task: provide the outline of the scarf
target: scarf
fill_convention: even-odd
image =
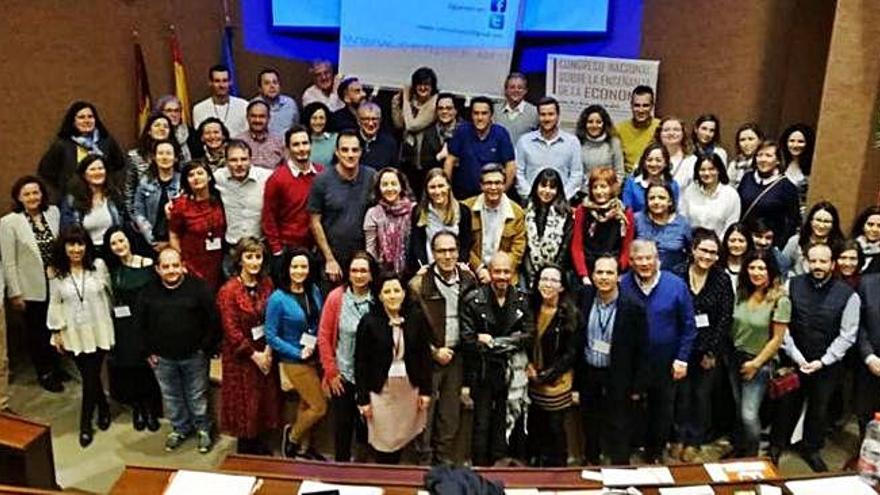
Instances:
[[[531,203],[527,209],[525,216],[527,240],[530,261],[533,267],[538,268],[550,263],[555,263],[563,243],[564,231],[566,220],[565,214],[558,212],[554,207],[549,207],[544,219],[543,232],[539,227],[539,212]]]
[[[410,229],[410,216],[413,204],[409,198],[401,198],[396,204],[392,205],[380,199],[377,217],[378,232],[377,232],[379,256],[378,263],[382,266],[391,268],[397,273],[401,273],[406,265],[406,248],[408,244]]]
[[[88,153],[100,156],[104,156],[103,151],[99,148],[98,143],[100,139],[100,133],[96,127],[90,134],[81,136],[71,136],[70,139],[79,146],[87,150]]]
[[[188,145],[189,133],[188,125],[181,123],[174,130],[174,134],[181,151],[181,163],[186,163],[192,159],[192,155]]]
[[[602,223],[614,220],[618,221],[620,224],[621,237],[625,237],[626,232],[628,225],[624,206],[620,199],[614,198],[608,202],[600,205],[593,202],[589,197],[585,197],[582,204],[594,221],[590,223],[588,234],[590,238],[594,236],[597,223]]]

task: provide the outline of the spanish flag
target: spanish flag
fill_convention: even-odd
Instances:
[[[134,45],[135,65],[135,74],[136,116],[137,134],[139,135],[147,121],[151,111],[151,99],[148,78],[141,44],[136,40]]]
[[[192,123],[190,114],[191,110],[182,53],[173,25],[170,42],[172,57],[174,77],[174,92],[181,104],[181,114],[182,122],[188,124]]]

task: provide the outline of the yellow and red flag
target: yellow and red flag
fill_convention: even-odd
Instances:
[[[181,114],[182,122],[189,124],[192,122],[190,114],[191,110],[182,53],[178,39],[172,27],[171,39],[170,42],[172,57],[174,77],[174,92],[181,104]]]

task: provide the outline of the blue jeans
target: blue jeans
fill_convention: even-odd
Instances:
[[[765,395],[769,379],[773,373],[774,365],[772,360],[763,365],[750,381],[744,381],[736,363],[729,366],[729,372],[734,399],[736,403],[739,422],[737,434],[737,453],[742,456],[757,456],[759,448],[761,425],[759,411]]]
[[[171,359],[159,357],[158,363],[154,371],[161,390],[165,407],[165,414],[169,419],[175,432],[185,435],[191,434],[194,429],[200,431],[210,431],[211,423],[208,414],[208,360],[202,351],[198,351],[186,359]]]

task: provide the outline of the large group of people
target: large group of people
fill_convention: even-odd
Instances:
[[[722,436],[731,438],[730,456],[758,455],[763,424],[770,425],[769,456],[777,463],[805,402],[804,436],[798,450],[815,471],[827,470],[819,452],[838,401],[857,413],[863,427],[880,403],[880,208],[869,206],[855,221],[848,239],[832,202],[805,205],[815,135],[807,125],[792,125],[774,142],[754,122],[741,125],[729,155],[720,143],[721,123],[714,114],[700,115],[692,125],[674,116],[654,117],[654,92],[640,85],[631,94],[632,118],[616,124],[599,104],[585,107],[572,134],[560,128],[560,104],[550,96],[528,103],[526,77],[514,72],[503,83],[505,100],[471,97],[467,120],[459,97],[439,91],[439,75],[425,66],[388,102],[369,95],[357,77],[334,77],[331,63],[319,60],[310,68],[315,80],[298,101],[282,93],[278,70],[264,69],[257,78],[258,93],[251,101],[229,96],[229,70],[219,64],[208,71],[211,96],[195,105],[193,127],[182,120],[180,100],[161,97],[135,148],[124,154],[90,102],[73,103],[35,174],[22,177],[12,186],[13,211],[0,220],[0,251],[10,307],[25,314],[29,350],[40,386],[58,393],[69,378],[60,361],[70,355],[83,378],[79,444],[86,448],[112,421],[100,369],[108,360],[111,398],[131,407],[133,428],[157,432],[161,415],[172,425],[164,446],[171,451],[193,436],[201,453],[211,450],[216,429],[237,438],[239,452],[270,455],[269,435],[280,431],[283,456],[323,459],[312,436],[332,407],[335,461],[356,459],[353,444],[365,444],[378,462],[397,463],[408,446],[421,463],[454,463],[465,403],[473,405],[469,462],[483,467],[512,458],[538,466],[564,466],[571,458],[563,419],[577,405],[581,413],[583,463],[627,464],[637,452],[645,462],[701,460],[701,446]],[[222,399],[216,415],[209,408],[209,358],[219,355],[222,363]],[[287,396],[298,397],[295,420],[286,425],[281,411]],[[724,421],[723,411],[736,410],[736,420]]]

